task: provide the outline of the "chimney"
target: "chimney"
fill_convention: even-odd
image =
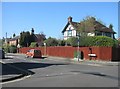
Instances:
[[[68,22],[72,22],[72,17],[70,15],[68,18]]]

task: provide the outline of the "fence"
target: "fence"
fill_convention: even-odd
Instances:
[[[119,61],[120,59],[119,59],[120,57],[118,57],[118,53],[120,53],[120,48],[104,47],[80,47],[79,50],[83,52],[84,59],[87,60],[91,59],[94,60],[98,60],[113,61]],[[52,56],[61,57],[70,58],[74,58],[74,52],[78,50],[78,49],[77,47],[65,46],[56,46],[52,47],[36,47],[33,49],[37,49],[41,50],[43,56],[44,55]],[[29,50],[34,48],[26,47],[22,47],[24,48],[20,48],[19,51],[21,53],[25,53]],[[96,57],[91,57],[91,58],[87,55],[89,54],[96,54]]]

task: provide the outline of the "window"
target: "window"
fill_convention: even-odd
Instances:
[[[40,50],[35,50],[33,51],[37,54],[40,54]]]
[[[98,36],[102,36],[102,32],[96,32],[97,37]]]
[[[72,30],[68,30],[67,35],[68,36],[72,36]]]
[[[33,50],[29,50],[29,52],[33,52]]]
[[[106,36],[111,37],[111,33],[106,32],[105,35]]]

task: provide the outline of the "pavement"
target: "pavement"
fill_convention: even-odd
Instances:
[[[26,76],[30,74],[29,73],[14,66],[7,64],[6,65],[3,61],[2,63],[2,60],[0,60],[0,64],[2,67],[1,71],[2,70],[0,73],[0,84],[5,83],[3,82],[8,82],[9,81],[18,79]],[[3,71],[3,70],[7,70],[8,71]]]
[[[83,60],[79,59],[79,62],[77,58],[70,58],[72,59],[68,58],[56,57],[49,56],[50,59],[56,60],[60,61],[61,60],[67,61],[71,63],[84,64],[92,65],[93,63],[93,65],[96,64],[103,66],[119,66],[119,64],[120,62],[116,62],[108,61],[94,60]]]
[[[25,71],[15,67],[8,64],[5,64],[4,61],[3,63],[1,59],[0,61],[0,65],[2,65],[2,69],[7,70],[9,70],[9,74],[8,71],[2,71],[2,73],[0,73],[0,83],[6,82],[9,81],[16,79],[17,79],[21,78],[30,74],[31,73],[29,73]],[[72,59],[59,57],[55,57],[49,56],[49,58],[48,56],[49,60],[61,61],[65,62],[64,61],[71,63],[82,64],[89,65],[93,65],[100,66],[98,65],[103,66],[119,66],[119,62],[115,62],[105,61],[101,61],[95,60],[97,61],[93,60],[79,60],[79,61],[76,59]],[[19,53],[18,55],[20,55]]]

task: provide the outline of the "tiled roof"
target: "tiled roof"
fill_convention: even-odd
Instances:
[[[11,38],[6,38],[7,43]]]
[[[34,35],[38,38],[42,36],[40,34],[36,34]]]
[[[85,28],[85,32],[90,32],[95,31],[106,32],[115,33],[113,34],[117,33],[112,30],[114,29],[111,29],[102,24],[97,21],[96,20],[93,24],[95,25],[86,29]],[[64,28],[62,32],[63,34],[64,32],[70,23],[77,31],[79,26],[80,28],[81,23],[75,22],[68,22],[66,26]]]
[[[21,36],[16,36],[16,37],[9,39],[9,41],[13,41],[19,39],[20,37]]]
[[[112,30],[114,29],[111,29],[102,24],[97,21],[95,23],[95,28],[94,26],[95,31],[108,32],[113,33],[117,33]]]

